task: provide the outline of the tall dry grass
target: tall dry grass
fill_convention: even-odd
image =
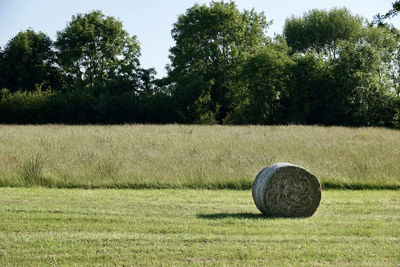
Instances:
[[[235,188],[240,189],[249,188],[256,174],[263,168],[275,162],[290,162],[304,167],[318,176],[325,187],[374,188],[400,188],[400,131],[380,128],[357,128],[302,126],[222,126],[164,125],[80,126],[52,125],[38,126],[13,126],[1,125],[0,130],[0,186],[32,186],[96,188],[101,187],[130,188]]]

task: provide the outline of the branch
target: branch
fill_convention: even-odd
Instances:
[[[388,13],[382,15],[378,13],[374,18],[373,20],[373,24],[381,25],[383,24],[385,19],[389,19],[397,15],[400,11],[400,0],[398,0],[391,4],[393,8],[387,12]]]

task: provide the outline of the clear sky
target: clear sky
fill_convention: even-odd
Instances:
[[[4,47],[7,42],[20,31],[30,28],[36,31],[42,31],[55,40],[57,31],[64,29],[70,20],[72,15],[79,13],[85,13],[95,10],[101,10],[106,16],[114,16],[123,22],[124,29],[132,35],[136,35],[140,43],[142,55],[140,59],[142,66],[147,68],[154,67],[160,77],[165,75],[165,66],[168,62],[169,48],[174,45],[170,32],[173,24],[179,15],[184,13],[186,9],[197,3],[202,4],[211,2],[202,0],[81,0],[0,0],[0,46]],[[321,9],[329,9],[333,7],[346,7],[356,14],[371,20],[376,13],[386,13],[391,7],[392,0],[296,0],[235,0],[240,10],[253,8],[258,12],[264,12],[268,20],[273,20],[273,25],[268,29],[268,34],[281,33],[285,19],[292,15],[299,16],[310,9],[316,8]],[[400,29],[400,16],[393,18],[390,22]]]

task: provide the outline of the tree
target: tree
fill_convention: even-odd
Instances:
[[[396,90],[399,86],[398,81],[398,72],[399,36],[397,30],[386,25],[381,25],[379,28],[372,25],[368,25],[363,28],[362,36],[355,42],[345,42],[341,45],[339,58],[334,62],[333,73],[335,77],[335,86],[341,94],[342,98],[342,104],[346,111],[346,119],[349,124],[362,125],[371,125],[390,126],[394,113]]]
[[[284,32],[285,38],[294,51],[295,69],[293,76],[294,85],[290,89],[290,98],[285,99],[287,107],[292,110],[287,114],[297,114],[295,120],[305,123],[359,125],[389,125],[393,116],[394,93],[399,84],[399,69],[398,65],[399,53],[399,34],[397,29],[387,25],[374,26],[353,15],[346,9],[334,9],[329,11],[313,10],[305,14],[300,18],[293,17],[286,21]]]
[[[373,22],[374,24],[383,25],[384,21],[384,20],[389,19],[397,15],[400,11],[400,1],[398,0],[392,3],[392,9],[390,10],[386,13],[382,15],[378,13],[374,18]]]
[[[232,100],[235,88],[235,78],[243,61],[247,54],[252,53],[266,42],[265,30],[268,24],[264,15],[251,11],[240,12],[234,2],[211,2],[209,6],[197,4],[187,10],[185,14],[179,16],[178,21],[173,25],[172,36],[176,43],[170,50],[170,56],[171,64],[168,68],[168,79],[173,86],[172,93],[180,105],[179,109],[184,122],[196,122],[221,123],[228,113],[232,111]]]
[[[53,89],[60,89],[59,79],[60,80],[58,69],[55,65],[55,53],[53,49],[53,43],[47,35],[41,32],[37,33],[30,29],[19,33],[7,43],[3,51],[0,51],[0,88],[8,88],[12,92],[20,90],[23,91],[32,91],[39,87],[50,87]]]
[[[335,8],[329,11],[314,9],[306,13],[301,17],[292,17],[286,20],[284,27],[283,33],[289,46],[293,49],[294,52],[300,52],[302,53],[315,51],[320,56],[333,58],[337,56],[337,52],[340,41],[352,41],[357,39],[362,26],[362,18],[355,16],[353,16],[349,10],[345,8],[339,9]]]
[[[4,88],[5,82],[6,77],[5,77],[4,73],[5,74],[4,55],[4,53],[2,48],[0,45],[0,88]]]
[[[294,54],[291,58],[294,63],[289,65],[290,80],[287,86],[287,90],[283,92],[280,98],[281,112],[282,122],[288,123],[305,124],[339,124],[341,117],[337,116],[337,108],[335,105],[336,89],[334,85],[334,79],[332,75],[331,65],[320,57],[313,53],[307,51],[304,55],[300,54]]]
[[[71,83],[75,88],[84,87],[88,88],[92,91],[101,88],[115,89],[128,91],[137,88],[137,71],[139,67],[139,62],[140,48],[135,36],[130,37],[128,33],[122,28],[122,23],[114,18],[103,15],[100,11],[94,11],[87,14],[78,14],[72,17],[72,20],[64,30],[57,33],[57,39],[55,44],[58,50],[58,54],[59,62]],[[108,85],[113,84],[112,88]]]
[[[235,104],[235,108],[226,121],[230,123],[251,124],[272,124],[282,122],[280,117],[281,105],[280,101],[281,97],[287,93],[287,88],[290,83],[291,75],[290,71],[294,62],[289,56],[289,49],[285,42],[276,42],[271,42],[261,48],[252,55],[247,58],[241,72],[241,76],[245,85],[237,98],[241,101]]]

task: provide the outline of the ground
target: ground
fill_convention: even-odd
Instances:
[[[153,265],[264,265],[305,265],[398,266],[400,258],[400,191],[349,191],[333,190],[323,191],[321,205],[311,218],[271,218],[262,216],[254,205],[250,190],[193,190],[189,189],[145,190],[124,190],[102,189],[96,190],[29,188],[0,188],[0,265]]]

